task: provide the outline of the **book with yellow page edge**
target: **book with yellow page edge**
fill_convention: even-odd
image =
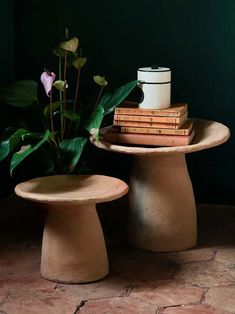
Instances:
[[[164,109],[148,109],[138,108],[138,103],[135,102],[125,101],[119,107],[115,108],[115,114],[120,115],[138,115],[149,116],[147,115],[153,116],[157,116],[162,117],[160,116],[173,117],[179,117],[183,115],[187,111],[188,107],[187,103],[176,103],[171,105],[171,107]]]
[[[153,134],[142,134],[124,133],[120,133],[119,128],[115,127],[111,127],[113,128],[108,128],[101,130],[101,135],[104,141],[112,143],[123,144],[135,145],[156,146],[185,146],[190,144],[193,138],[195,133],[194,128],[189,135],[175,135]]]
[[[178,124],[182,122],[183,121],[185,121],[188,115],[188,114],[187,110],[183,115],[178,117],[169,116],[165,116],[147,115],[133,115],[125,114],[127,115],[121,114],[114,114],[114,121],[125,121],[144,122],[148,122],[152,123],[154,122],[163,123],[167,123]]]
[[[113,123],[113,125],[117,126],[130,127],[146,127],[151,128],[170,129],[179,129],[185,122],[185,120],[184,120],[179,123],[169,123],[153,122],[135,121],[122,121],[114,120]]]
[[[191,133],[193,126],[193,122],[191,121],[193,120],[187,119],[179,129],[165,128],[144,127],[123,126],[120,127],[120,132],[122,133],[149,134],[156,134],[175,135],[188,135]]]

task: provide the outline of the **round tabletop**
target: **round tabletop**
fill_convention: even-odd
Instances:
[[[99,175],[58,175],[54,176],[40,177],[20,183],[14,188],[17,195],[23,198],[42,203],[75,204],[88,204],[97,203],[114,200],[124,195],[128,192],[128,186],[126,183],[119,179],[111,177]]]
[[[202,150],[208,148],[212,147],[217,146],[227,141],[230,135],[229,129],[224,125],[220,123],[213,121],[198,119],[192,119],[194,125],[195,135],[193,140],[190,145],[185,146],[167,147],[144,147],[136,146],[118,145],[106,142],[101,140],[97,142],[92,137],[91,140],[92,143],[99,148],[104,149],[109,151],[113,151],[127,154],[142,155],[148,155],[152,154],[159,155],[167,155],[181,153],[190,153]]]

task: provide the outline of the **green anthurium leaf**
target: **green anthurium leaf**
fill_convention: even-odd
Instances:
[[[105,108],[106,104],[110,101],[113,96],[113,93],[111,92],[106,92],[101,98],[99,102],[99,105],[103,106],[103,107],[105,111]],[[106,112],[103,113],[106,114]]]
[[[80,115],[72,111],[66,111],[62,113],[62,116],[65,117],[65,118],[70,120],[74,122],[79,122],[80,120]]]
[[[104,95],[101,99],[100,103],[102,103],[105,113],[106,114],[107,114],[113,111],[115,107],[117,107],[120,103],[124,101],[124,100],[137,85],[138,81],[139,80],[134,80],[122,86],[115,91],[111,97],[110,94]]]
[[[50,115],[50,105],[49,105],[44,108],[44,112],[43,113],[45,118],[48,119]],[[53,112],[59,108],[60,108],[61,102],[59,101],[55,101],[57,102],[53,102],[52,105],[52,110]]]
[[[56,56],[60,57],[64,57],[65,55],[65,50],[58,46],[56,48],[55,46],[52,50],[52,51]]]
[[[97,84],[102,87],[103,87],[107,85],[108,85],[108,83],[105,79],[105,77],[102,77],[98,75],[94,75],[96,76],[93,76],[93,78],[96,84]]]
[[[63,140],[60,144],[61,152],[62,150],[65,159],[69,166],[70,173],[71,172],[72,172],[80,158],[85,145],[87,142],[87,138],[83,137],[75,137],[77,138]]]
[[[62,101],[57,101],[52,103],[52,108],[53,114],[58,113],[60,113],[60,111],[55,111],[62,106]],[[50,105],[47,105],[44,109],[44,116],[47,120],[49,118],[50,112]],[[73,100],[68,100],[67,99],[66,104],[70,104],[74,102]]]
[[[72,64],[76,69],[80,69],[84,66],[87,61],[87,58],[83,57],[75,57],[72,62]]]
[[[54,82],[53,85],[57,90],[64,92],[68,87],[68,85],[66,81],[60,80],[58,80]]]
[[[21,81],[17,81],[14,83],[12,85],[0,88],[0,101],[16,107],[27,107],[31,105],[36,101],[38,102],[37,94],[38,90],[38,86],[36,82],[31,80],[25,80]]]
[[[60,48],[61,48],[68,51],[72,52],[76,52],[77,48],[78,48],[79,40],[77,37],[74,37],[70,39],[71,40],[61,42],[60,44]]]
[[[24,159],[35,151],[49,139],[50,135],[50,131],[48,130],[47,129],[43,137],[37,144],[33,145],[30,144],[25,146],[22,146],[20,151],[17,152],[13,154],[10,164],[10,173],[12,177],[13,171]]]
[[[28,132],[27,130],[27,133],[23,134],[22,137],[23,140],[34,139],[39,139],[43,138],[44,134],[44,133]],[[48,137],[48,139],[49,139],[53,138],[53,134],[51,131]]]
[[[103,106],[99,104],[96,108],[92,113],[88,119],[84,124],[84,128],[91,134],[95,131],[92,129],[99,129],[103,119],[104,115],[104,110]]]
[[[50,112],[50,105],[47,105],[44,109],[44,116],[47,120],[49,118]],[[59,107],[63,104],[59,101],[52,103],[52,110],[53,112],[59,108],[61,108]]]
[[[29,132],[25,129],[18,129],[18,130],[9,136],[3,138],[0,143],[0,161],[1,161],[5,158],[16,148],[20,141],[22,141],[22,136]]]
[[[58,110],[53,112],[53,116],[55,116],[59,114],[60,116],[61,114],[61,112],[62,111]]]

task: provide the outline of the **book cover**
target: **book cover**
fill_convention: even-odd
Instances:
[[[178,129],[183,125],[185,121],[181,121],[181,122],[177,124],[175,123],[166,123],[152,122],[134,121],[120,121],[114,120],[113,123],[113,125],[117,126],[136,127],[146,127],[151,128],[170,129]]]
[[[187,103],[180,103],[172,104],[170,108],[164,109],[146,109],[138,108],[138,104],[137,103],[129,102],[124,102],[121,107],[119,107],[115,108],[115,114],[134,115],[141,115],[162,116],[166,116],[179,117],[183,115],[187,110],[188,106]]]
[[[189,135],[191,131],[193,126],[193,122],[189,119],[188,118],[179,129],[174,129],[170,128],[170,129],[159,128],[141,127],[125,126],[121,126],[120,131],[121,133],[125,133],[148,134],[156,134],[175,135]]]
[[[161,116],[157,116],[133,115],[127,115],[121,114],[123,115],[115,114],[114,115],[114,121],[126,121],[145,122],[152,122],[167,123],[171,123],[178,124],[183,121],[185,121],[188,115],[188,111],[181,116],[179,117],[171,117]]]
[[[195,132],[193,129],[190,135],[161,135],[143,134],[139,134],[121,133],[116,130],[106,130],[108,131],[102,133],[103,140],[107,142],[114,143],[126,144],[135,145],[159,146],[182,146],[189,145],[192,140],[194,136]]]

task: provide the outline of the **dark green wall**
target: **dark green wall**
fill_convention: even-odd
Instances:
[[[235,182],[234,159],[235,149],[233,136],[235,115],[235,75],[235,0],[222,0],[185,0],[107,1],[81,1],[69,0],[65,1],[25,0],[19,3],[15,0],[16,40],[16,74],[18,78],[32,77],[37,78],[44,67],[53,64],[50,50],[62,37],[65,27],[69,28],[71,34],[80,37],[84,53],[89,59],[87,70],[89,74],[98,73],[105,75],[114,86],[136,78],[136,71],[138,67],[156,64],[163,66],[170,66],[172,70],[172,98],[173,102],[184,101],[189,103],[190,116],[221,121],[231,128],[232,136],[228,143],[210,150],[189,155],[188,160],[190,172],[194,186],[197,201],[229,203],[234,203]]]
[[[0,75],[0,84],[4,84],[10,82],[13,78],[13,17],[12,12],[13,8],[11,0],[1,0],[0,3],[0,29],[1,43],[0,64],[1,68]]]
[[[14,64],[13,51],[14,40],[13,33],[13,6],[11,0],[0,0],[0,36],[1,40],[0,63],[0,84],[6,84],[12,81],[14,76],[14,69],[13,62]],[[0,198],[8,194],[11,187],[11,181],[8,175],[8,166],[5,161],[0,164],[0,175],[1,181]],[[3,115],[4,110],[1,105],[0,110],[0,115]],[[0,125],[0,132],[2,129],[2,125]]]

